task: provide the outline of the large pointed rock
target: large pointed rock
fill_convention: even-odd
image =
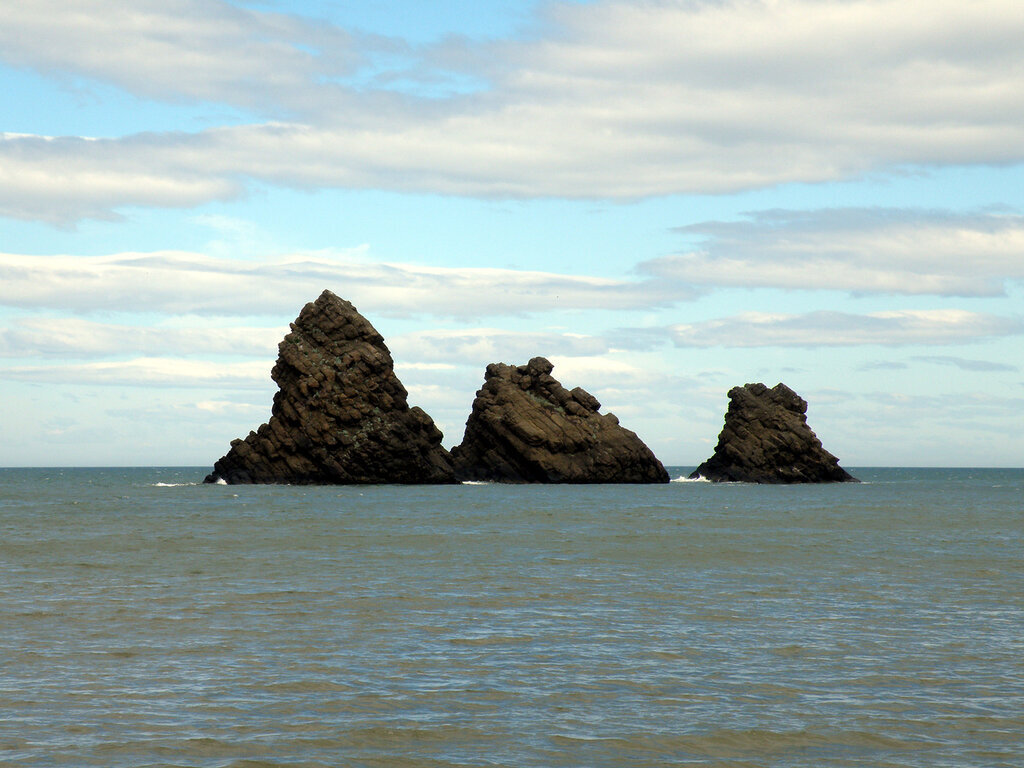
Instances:
[[[517,366],[495,363],[487,366],[483,387],[477,392],[462,444],[451,450],[459,479],[506,482],[563,483],[645,483],[668,482],[666,469],[636,434],[622,427],[614,414],[599,414],[600,403],[590,394],[579,388],[568,391],[550,375],[554,365],[544,358],[535,357],[527,365]]]
[[[691,478],[703,478],[717,482],[747,482],[773,484],[839,482],[857,481],[838,465],[838,459],[826,451],[806,421],[807,402],[782,383],[770,389],[760,382],[731,389],[728,394],[730,400],[723,428],[713,455],[691,474]]]
[[[306,305],[279,346],[279,357],[270,375],[280,388],[274,398],[271,419],[243,440],[234,440],[228,453],[216,463],[206,482],[322,484],[455,483],[451,457],[441,445],[442,435],[426,412],[407,405],[407,392],[393,372],[393,361],[381,335],[351,304],[327,290],[315,301]]]

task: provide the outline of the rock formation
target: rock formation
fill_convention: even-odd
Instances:
[[[622,427],[614,414],[599,414],[600,402],[580,387],[569,391],[550,375],[554,365],[542,357],[535,357],[524,367],[495,363],[487,366],[483,387],[477,392],[462,444],[451,450],[459,479],[507,482],[565,483],[645,483],[668,482],[666,469],[636,434]]]
[[[270,375],[280,387],[274,398],[271,419],[243,440],[234,440],[228,453],[216,463],[206,482],[322,484],[427,483],[456,483],[450,455],[441,445],[442,435],[425,411],[407,406],[407,392],[394,373],[392,358],[379,333],[350,303],[325,290],[317,300],[306,305],[279,346],[279,357]]]
[[[824,449],[806,421],[807,402],[782,383],[770,389],[763,384],[757,383],[731,389],[728,394],[730,401],[725,418],[725,424],[712,457],[699,466],[690,478],[702,477],[717,482],[725,481],[782,484],[791,483],[856,482],[855,478],[838,466],[838,459]]]

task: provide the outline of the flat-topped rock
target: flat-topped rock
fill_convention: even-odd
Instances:
[[[691,474],[691,479],[699,477],[718,482],[746,482],[776,484],[840,482],[858,482],[838,464],[838,459],[826,450],[806,422],[807,402],[782,383],[770,389],[761,383],[732,388],[728,394],[730,400],[723,428],[713,455]]]
[[[442,434],[429,416],[418,407],[408,407],[406,390],[394,373],[392,358],[380,334],[352,305],[326,289],[317,300],[306,305],[279,346],[279,356],[270,376],[280,387],[274,398],[271,419],[242,440],[233,440],[229,452],[217,462],[205,482],[321,484],[456,483],[450,454],[441,446]]]
[[[614,414],[601,414],[599,400],[581,388],[566,390],[551,374],[554,366],[545,358],[535,357],[526,365],[515,366],[498,363],[487,365],[483,387],[477,392],[467,424],[463,442],[452,450],[457,476],[463,480],[534,483],[668,483],[668,474],[661,463],[635,433],[621,426]]]

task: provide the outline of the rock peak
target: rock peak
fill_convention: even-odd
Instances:
[[[838,465],[838,459],[826,451],[806,421],[807,402],[782,382],[770,389],[761,382],[733,388],[728,393],[729,403],[724,426],[712,457],[699,466],[690,478],[702,477],[716,482],[727,481],[781,484],[788,483],[846,482],[857,481]]]
[[[305,305],[294,322],[290,324],[292,332],[306,335],[326,348],[339,349],[355,341],[361,341],[387,350],[384,340],[371,323],[348,301],[325,289],[316,300]]]
[[[418,408],[407,406],[407,392],[394,373],[392,357],[381,335],[350,303],[326,289],[316,300],[305,305],[280,344],[278,357],[270,376],[280,387],[274,398],[271,419],[243,440],[232,441],[230,451],[216,463],[207,481],[223,480],[230,483],[455,483],[451,457],[440,444],[443,437],[428,415]]]
[[[806,414],[808,403],[794,391],[783,383],[778,383],[775,387],[769,388],[764,383],[754,383],[741,386],[734,387],[727,393],[730,400],[741,404],[755,406],[758,401],[769,402],[794,413]]]
[[[569,391],[551,376],[554,365],[544,357],[534,357],[525,365],[516,366],[499,363],[487,365],[483,387],[476,394],[462,444],[452,450],[457,475],[462,479],[507,482],[570,483],[635,483],[668,482],[668,475],[661,463],[634,433],[622,427],[614,414],[600,414],[600,404],[594,396],[579,387]]]

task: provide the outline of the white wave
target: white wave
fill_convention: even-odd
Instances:
[[[462,485],[481,486],[494,484],[489,481],[461,481],[460,484]]]
[[[195,482],[171,483],[158,482],[151,484],[151,487],[171,487],[194,486],[199,484]]]
[[[676,483],[707,483],[712,482],[704,476],[699,476],[695,478],[691,478],[686,476],[681,476],[672,480],[669,482]]]

